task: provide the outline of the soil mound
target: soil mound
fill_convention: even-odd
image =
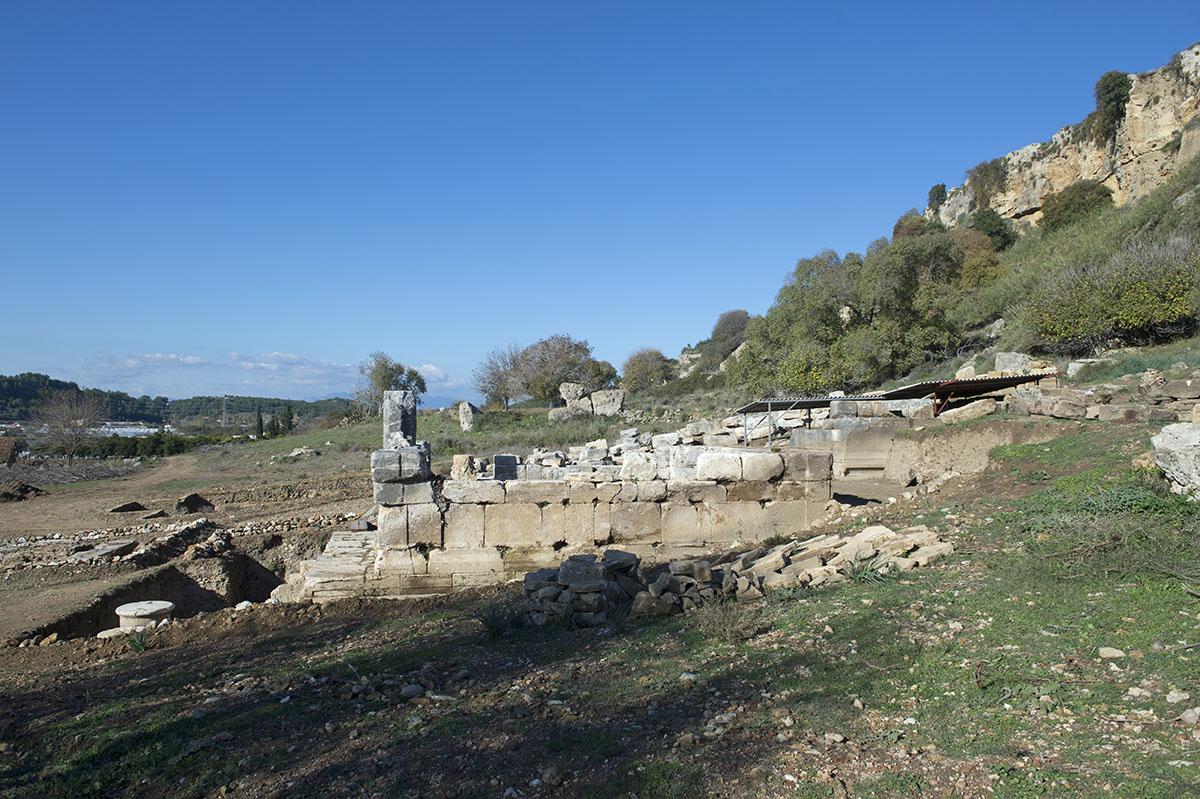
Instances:
[[[12,483],[0,484],[0,503],[15,502],[20,501],[45,493],[44,491],[37,487],[23,482],[14,482]]]

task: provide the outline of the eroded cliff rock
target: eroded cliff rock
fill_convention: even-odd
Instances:
[[[1081,180],[1097,180],[1112,190],[1114,202],[1119,206],[1145,195],[1166,182],[1182,166],[1200,153],[1200,42],[1174,57],[1168,65],[1152,72],[1130,75],[1132,86],[1125,114],[1113,140],[1097,144],[1088,136],[1082,123],[1062,128],[1047,142],[1028,145],[1003,157],[1006,175],[1002,186],[990,197],[990,207],[1009,219],[1036,224],[1040,218],[1042,198]],[[948,226],[953,226],[977,207],[975,191],[967,184],[951,189],[935,217]],[[927,209],[926,216],[933,217],[935,212]]]

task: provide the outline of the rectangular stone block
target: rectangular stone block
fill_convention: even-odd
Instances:
[[[518,460],[517,456],[509,454],[500,454],[493,457],[493,475],[494,479],[499,481],[516,480],[518,476],[517,471]]]
[[[761,481],[730,483],[727,487],[727,501],[763,501],[774,500],[776,493],[775,485],[769,482]]]
[[[741,479],[748,482],[771,481],[778,480],[783,471],[783,463],[780,455],[773,452],[758,452],[748,451],[740,454],[742,465],[742,474]]]
[[[612,537],[612,511],[613,505],[609,503],[596,503],[593,507],[593,531],[594,541],[604,543],[609,542]]]
[[[697,506],[686,502],[681,503],[666,503],[662,505],[662,540],[664,544],[694,544],[700,541],[700,537]]]
[[[635,481],[625,481],[613,484],[618,488],[617,493],[613,496],[611,501],[615,503],[625,503],[638,501],[638,483]]]
[[[767,505],[765,509],[765,515],[773,535],[799,536],[817,520],[823,516],[825,500],[778,500]]]
[[[774,500],[799,500],[810,499],[827,501],[831,496],[831,484],[827,482],[798,482],[782,481],[774,485]]]
[[[663,501],[666,497],[666,482],[661,480],[654,480],[637,483],[636,487],[637,493],[637,501],[642,502],[656,502]]]
[[[376,522],[377,528],[377,540],[380,548],[407,548],[408,544],[407,529],[407,508],[401,504],[400,506],[384,506],[379,508]]]
[[[611,505],[612,537],[614,543],[635,543],[656,541],[661,540],[661,512],[659,503],[638,503],[619,503]]]
[[[831,452],[817,450],[789,449],[782,453],[784,468],[782,480],[795,482],[826,481],[830,479],[832,472],[833,457]]]
[[[425,575],[428,570],[428,561],[424,554],[408,549],[387,549],[379,551],[375,559],[374,574],[378,576],[397,575]]]
[[[567,483],[568,499],[568,503],[572,505],[589,505],[598,501],[598,493],[596,484],[589,482],[581,482],[571,481]]]
[[[477,548],[484,546],[484,506],[476,504],[451,504],[444,515],[443,545],[447,548]]]
[[[552,546],[566,540],[566,521],[565,506],[561,504],[549,504],[541,507],[539,540]]]
[[[505,486],[505,501],[511,503],[554,504],[562,505],[567,499],[567,485],[564,481],[541,480],[508,481]]]
[[[570,547],[592,546],[596,539],[594,523],[596,508],[590,503],[572,503],[567,504],[563,509],[564,519],[564,539]],[[608,538],[606,532],[603,538]]]
[[[676,501],[697,503],[702,502],[712,504],[725,502],[727,498],[727,486],[711,481],[667,481],[667,501],[672,502]]]
[[[480,549],[455,549],[433,550],[429,552],[428,571],[430,575],[446,575],[463,573],[470,574],[491,574],[495,579],[505,568],[499,551],[490,547]]]
[[[742,459],[737,453],[720,451],[706,450],[698,456],[696,466],[696,475],[698,480],[712,480],[722,482],[732,482],[742,480]]]
[[[428,481],[431,475],[430,464],[430,452],[428,442],[419,442],[414,446],[378,450],[372,453],[371,461],[372,481],[378,483]]]
[[[400,448],[416,445],[417,409],[416,396],[412,391],[385,391],[382,410],[383,420],[383,448],[388,449]]]
[[[623,456],[623,462],[619,473],[620,479],[624,481],[643,480],[653,480],[658,478],[658,466],[654,452],[626,452]]]
[[[484,506],[484,545],[491,547],[535,547],[541,545],[540,535],[541,529],[541,512],[537,505],[522,503],[504,503]]]
[[[448,480],[443,483],[442,492],[445,499],[452,503],[469,503],[490,504],[501,503],[505,501],[505,483],[493,480]]]
[[[374,501],[380,505],[394,505],[428,503],[433,503],[432,483],[428,482],[420,482],[418,483],[373,483]]]
[[[442,546],[443,519],[440,510],[436,504],[430,503],[423,504],[409,504],[405,506],[407,510],[408,545],[411,547],[421,545],[436,547]]]

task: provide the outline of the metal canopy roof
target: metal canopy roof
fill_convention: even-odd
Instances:
[[[833,401],[875,401],[932,398],[944,401],[954,398],[962,398],[981,395],[1057,376],[1057,371],[1035,374],[957,379],[916,383],[887,391],[853,396],[793,397],[770,398],[756,401],[736,410],[736,413],[746,414],[829,407]]]

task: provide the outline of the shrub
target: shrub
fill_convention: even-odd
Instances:
[[[944,203],[947,197],[947,188],[944,182],[931,187],[928,194],[928,207],[935,215]]]
[[[1101,76],[1095,85],[1094,94],[1096,102],[1096,108],[1085,121],[1085,130],[1098,146],[1114,138],[1119,124],[1124,119],[1132,85],[1132,81],[1128,74],[1118,71],[1110,71]]]
[[[631,392],[639,392],[663,386],[672,376],[672,368],[671,363],[660,350],[653,348],[642,348],[631,355],[626,361],[623,367],[622,387]]]
[[[973,228],[987,235],[991,240],[993,248],[996,252],[1002,252],[1012,245],[1018,237],[1007,221],[991,208],[984,207],[974,212],[971,221]]]
[[[1113,206],[1112,190],[1094,180],[1082,180],[1074,183],[1059,192],[1046,195],[1042,201],[1043,217],[1040,226],[1045,232],[1052,232],[1071,225],[1088,216],[1096,210]]]
[[[976,207],[983,208],[989,206],[992,196],[1004,188],[1007,178],[1007,171],[1008,167],[1006,158],[1001,157],[988,161],[981,162],[966,172],[967,184],[974,194]]]
[[[1162,243],[1132,242],[1106,261],[1099,264],[1085,264],[1063,268],[1031,294],[1025,306],[1026,318],[1044,347],[1052,351],[1072,354],[1088,352],[1114,339],[1130,343],[1146,343],[1172,337],[1193,328],[1195,322],[1197,282],[1200,260],[1196,245],[1191,240],[1177,237]]]

